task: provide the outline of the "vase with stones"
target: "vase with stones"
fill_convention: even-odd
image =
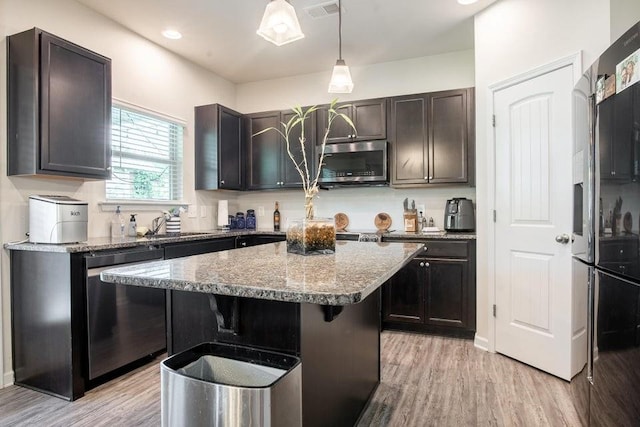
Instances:
[[[355,127],[349,117],[336,110],[337,100],[333,100],[327,108],[327,120],[322,141],[316,148],[318,162],[314,172],[312,159],[307,158],[305,147],[306,142],[305,133],[305,124],[311,122],[314,112],[318,110],[317,105],[304,110],[300,107],[292,108],[293,114],[290,120],[282,124],[282,129],[270,127],[259,132],[253,136],[269,131],[275,131],[279,133],[286,143],[287,153],[301,178],[304,195],[304,217],[296,220],[290,220],[286,234],[287,252],[305,255],[328,254],[334,253],[336,236],[334,219],[318,218],[314,217],[314,199],[318,192],[318,183],[324,159],[324,153],[327,140],[333,121],[337,119],[343,120],[355,131]],[[292,134],[299,135],[296,141]]]

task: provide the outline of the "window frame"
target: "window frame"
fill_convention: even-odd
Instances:
[[[181,138],[175,138],[179,141],[173,144],[169,141],[169,160],[160,159],[150,159],[155,163],[157,160],[157,164],[166,164],[170,169],[172,165],[179,167],[178,171],[170,171],[170,175],[180,180],[180,183],[174,187],[170,181],[169,188],[169,192],[172,193],[178,189],[179,194],[170,194],[171,198],[165,199],[133,198],[121,198],[109,197],[108,183],[112,180],[105,180],[105,199],[102,204],[107,206],[113,204],[161,205],[182,203],[184,195],[184,154],[185,138],[187,130],[186,120],[152,110],[120,100],[112,99],[112,115],[110,126],[112,134],[112,142],[110,155],[112,168],[112,179],[114,179],[114,171],[119,159],[146,160],[150,160],[148,156],[137,154],[135,153],[131,154],[125,153],[124,157],[116,156],[115,144],[113,144],[113,121],[116,116],[113,111],[115,109],[127,111],[156,120],[162,121],[174,126],[181,128]]]

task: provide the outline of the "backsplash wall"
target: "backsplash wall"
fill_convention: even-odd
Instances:
[[[466,186],[447,186],[435,188],[396,189],[388,187],[373,187],[341,188],[329,190],[321,190],[315,201],[315,214],[319,217],[332,217],[339,212],[345,213],[349,218],[348,230],[375,230],[374,219],[375,215],[380,212],[388,213],[392,219],[391,230],[403,230],[403,199],[415,200],[416,206],[424,205],[426,218],[433,217],[436,226],[442,229],[444,225],[444,211],[446,200],[455,197],[466,197],[475,201],[475,188]],[[256,209],[258,229],[272,230],[273,226],[273,213],[275,200],[280,203],[281,229],[286,230],[287,219],[301,219],[304,214],[304,195],[302,190],[281,191],[268,191],[237,193],[237,199],[229,199],[229,213],[251,209]],[[264,216],[258,216],[260,207],[264,207]]]

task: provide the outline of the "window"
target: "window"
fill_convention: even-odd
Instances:
[[[182,159],[183,129],[182,125],[141,112],[131,110],[118,106],[112,106],[112,179],[106,182],[106,199],[122,199],[158,201],[173,201],[182,199]]]

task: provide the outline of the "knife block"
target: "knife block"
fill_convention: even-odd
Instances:
[[[409,209],[404,211],[404,232],[418,232],[417,215],[417,209]]]

